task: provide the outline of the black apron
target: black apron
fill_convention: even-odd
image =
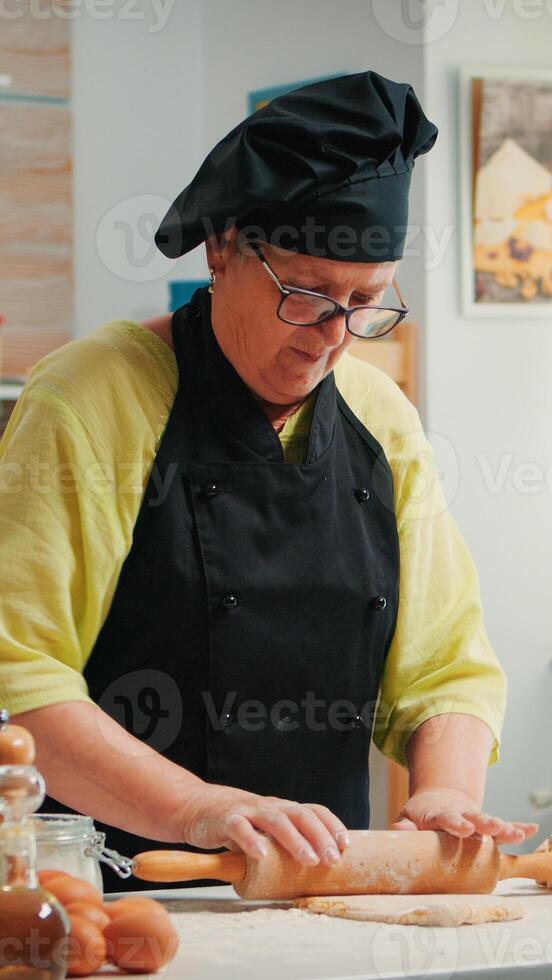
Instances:
[[[84,671],[91,697],[133,734],[206,781],[298,801],[324,803],[352,829],[369,827],[368,756],[374,710],[386,655],[396,624],[399,584],[399,553],[391,472],[382,449],[338,393],[332,372],[319,385],[304,464],[287,464],[274,427],[220,349],[211,327],[209,292],[203,288],[172,316],[172,333],[179,374],[178,389],[134,529],[132,547],[124,562],[110,610]],[[96,823],[107,834],[109,846],[131,857],[138,851],[180,846],[148,840]],[[143,887],[134,878],[125,885],[108,870],[104,878],[107,890]],[[45,810],[63,811],[59,803],[47,799]]]

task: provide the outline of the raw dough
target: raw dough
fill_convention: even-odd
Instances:
[[[442,895],[386,895],[374,896],[366,895],[307,897],[297,899],[295,905],[299,908],[314,913],[350,919],[402,925],[411,925],[441,927],[457,927],[462,925],[521,919],[524,914],[524,908],[518,901],[491,895]]]

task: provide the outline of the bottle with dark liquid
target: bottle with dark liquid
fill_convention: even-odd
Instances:
[[[44,780],[32,765],[34,758],[34,744],[30,735],[18,726],[7,726],[7,714],[1,711],[0,716],[0,980],[62,980],[66,977],[67,937],[70,930],[69,920],[60,904],[38,884],[36,869],[36,842],[29,817],[41,806],[45,792]]]

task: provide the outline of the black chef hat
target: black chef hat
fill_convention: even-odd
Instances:
[[[208,155],[191,183],[176,197],[155,234],[155,244],[167,256],[173,259],[195,248],[213,233],[219,234],[237,224],[246,236],[299,252],[347,261],[378,262],[402,258],[408,222],[408,192],[415,158],[433,147],[438,128],[426,118],[411,85],[388,80],[372,70],[310,84],[277,98],[244,120],[218,143]]]

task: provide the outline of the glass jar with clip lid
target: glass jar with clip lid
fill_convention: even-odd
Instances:
[[[89,883],[99,891],[103,892],[103,885],[100,864],[104,863],[117,873],[120,878],[125,879],[131,876],[132,861],[105,847],[106,835],[96,830],[91,817],[75,814],[35,814],[32,820],[37,843],[38,865],[39,870],[56,868]]]

